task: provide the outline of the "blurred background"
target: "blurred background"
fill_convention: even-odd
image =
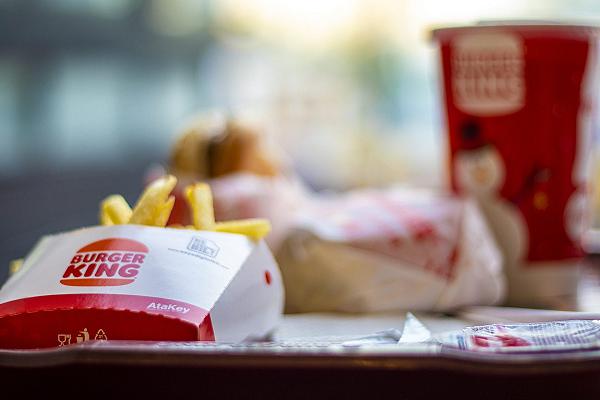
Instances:
[[[152,164],[165,162],[176,131],[191,114],[219,110],[259,121],[266,133],[286,151],[300,175],[314,188],[341,190],[361,186],[405,182],[426,186],[444,186],[445,178],[444,134],[436,48],[428,36],[431,27],[504,19],[544,19],[596,23],[600,21],[600,2],[591,0],[502,0],[491,3],[477,0],[322,0],[318,1],[250,0],[0,0],[0,282],[5,279],[8,260],[23,256],[42,234],[96,223],[98,201],[107,194],[119,192],[132,202],[142,188],[144,176]]]

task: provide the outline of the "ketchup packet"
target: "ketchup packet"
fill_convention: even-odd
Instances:
[[[444,346],[466,350],[500,353],[515,352],[539,352],[562,351],[573,351],[596,348],[600,348],[600,320],[569,320],[565,321],[556,321],[541,323],[507,324],[498,324],[469,327],[462,330],[443,334],[436,338]]]

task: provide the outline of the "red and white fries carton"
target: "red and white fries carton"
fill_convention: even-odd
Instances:
[[[25,260],[22,269],[9,279],[0,291],[0,348],[36,348],[62,346],[91,340],[216,341],[238,341],[264,338],[277,326],[282,314],[284,293],[279,269],[264,241],[255,242],[242,235],[235,234],[129,225],[91,227],[45,237],[39,242]]]

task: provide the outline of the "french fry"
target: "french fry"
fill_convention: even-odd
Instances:
[[[173,205],[173,201],[169,195],[175,187],[177,180],[174,176],[168,175],[153,182],[146,188],[138,200],[133,210],[129,223],[134,224],[156,226],[163,226],[166,224],[165,215],[169,216]]]
[[[11,261],[9,264],[9,276],[14,274],[20,270],[23,264],[24,260],[25,259],[19,258],[21,259],[16,259]]]
[[[102,225],[114,225],[127,224],[132,216],[132,211],[126,200],[121,195],[111,195],[102,201],[100,209],[100,221]]]
[[[114,225],[114,224],[107,214],[105,213],[101,210],[99,214],[99,217],[100,225],[105,226],[109,226]]]
[[[243,220],[235,220],[223,222],[219,222],[215,224],[215,230],[218,232],[223,232],[241,234],[249,237],[252,239],[257,241],[265,237],[271,231],[271,226],[268,220],[264,219],[245,219]]]
[[[175,196],[170,196],[164,204],[160,208],[157,216],[154,222],[154,226],[165,227],[168,221],[175,202]]]
[[[178,180],[174,176],[168,175],[151,183],[144,191],[132,211],[124,198],[119,195],[111,195],[102,201],[100,209],[100,221],[102,225],[135,224],[165,227],[173,209],[176,197],[170,195]],[[168,227],[176,229],[206,230],[245,235],[250,238],[257,241],[265,237],[271,231],[271,226],[268,220],[258,218],[254,219],[235,220],[215,223],[212,192],[209,185],[205,183],[196,183],[185,188],[184,194],[191,211],[193,225],[184,225],[176,224]],[[20,267],[15,264],[15,271]],[[11,271],[14,266],[11,262]]]
[[[192,219],[194,227],[199,230],[214,230],[215,224],[213,202],[212,194],[209,185],[202,183],[196,183],[185,188],[185,196],[192,212]]]

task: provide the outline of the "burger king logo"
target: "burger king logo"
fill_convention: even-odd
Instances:
[[[60,283],[69,286],[122,286],[134,282],[145,260],[148,250],[147,246],[137,241],[121,238],[108,238],[91,243],[83,247],[76,252],[62,276]]]

